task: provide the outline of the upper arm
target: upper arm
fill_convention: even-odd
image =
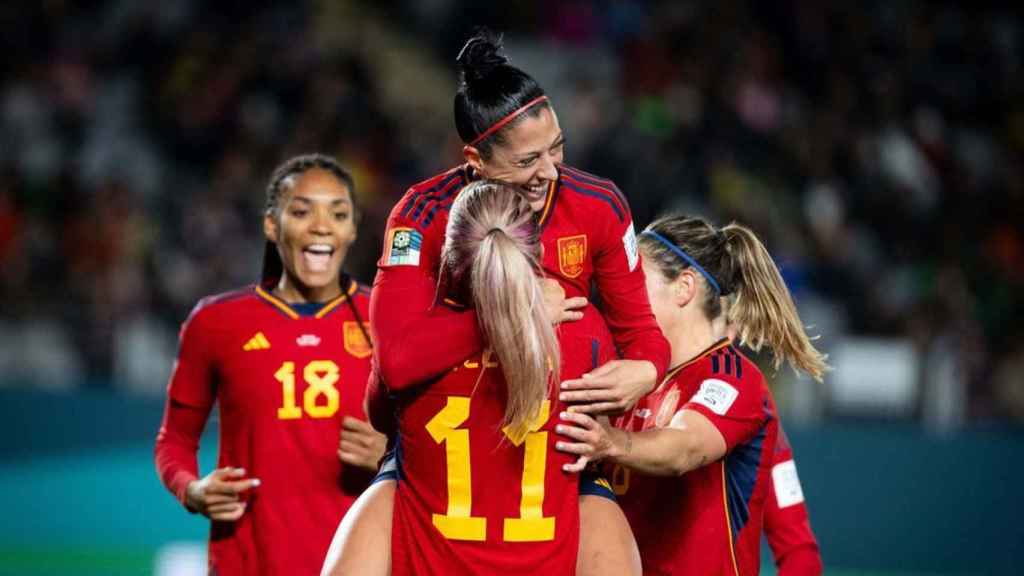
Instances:
[[[659,329],[649,303],[643,271],[639,263],[638,247],[630,212],[623,202],[621,211],[617,212],[609,207],[597,205],[601,212],[594,220],[600,223],[594,254],[594,270],[596,283],[603,303],[603,314],[624,357],[628,359],[652,361],[658,372],[658,380],[663,376],[669,362],[670,347]]]
[[[214,375],[214,338],[206,324],[207,318],[201,304],[196,307],[182,326],[179,335],[178,353],[173,367],[168,386],[168,396],[171,401],[197,408],[208,409],[213,405],[216,395]]]

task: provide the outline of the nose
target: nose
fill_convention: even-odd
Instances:
[[[541,178],[548,181],[552,181],[557,180],[558,176],[556,165],[556,159],[550,154],[543,154],[540,161],[540,166],[537,174]]]
[[[329,234],[331,230],[329,223],[330,215],[321,209],[314,212],[314,217],[311,223],[310,231],[316,234]]]

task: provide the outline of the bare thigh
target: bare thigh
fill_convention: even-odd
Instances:
[[[580,499],[580,519],[581,525],[577,569],[577,576],[633,575],[640,576],[642,572],[639,551],[635,540],[626,518],[618,504],[604,497],[584,494]]]
[[[320,576],[346,576],[350,575],[371,576],[391,576],[391,542],[392,520],[396,482],[391,479],[372,484],[356,501],[343,518],[331,544]]]

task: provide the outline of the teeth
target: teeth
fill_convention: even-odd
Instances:
[[[308,246],[303,250],[316,254],[329,254],[333,253],[333,249],[331,246],[323,244],[316,244]]]

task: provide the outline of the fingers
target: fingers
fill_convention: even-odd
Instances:
[[[610,402],[620,399],[618,393],[612,389],[585,389],[587,390],[565,391],[559,393],[559,398],[562,402],[573,403]]]
[[[255,478],[236,481],[211,481],[206,490],[207,495],[223,494],[232,495],[237,495],[243,492],[256,487],[260,486],[260,480]]]
[[[376,432],[370,424],[356,418],[349,416],[345,416],[342,421],[342,431],[353,432],[374,433]]]
[[[607,378],[599,376],[596,377],[588,375],[584,375],[584,377],[570,380],[566,380],[561,383],[561,390],[585,390],[602,388],[612,388],[615,384],[615,380],[611,378]]]
[[[586,374],[582,377],[587,379],[592,378],[596,378],[608,375],[616,371],[622,366],[622,362],[619,360],[611,360]]]
[[[627,406],[625,402],[611,401],[605,401],[586,404],[579,404],[568,407],[567,410],[572,413],[595,414],[615,414],[623,412]]]
[[[577,441],[585,442],[587,438],[587,430],[572,426],[557,425],[556,428],[556,432],[561,435]]]
[[[584,297],[573,297],[565,300],[563,304],[565,311],[573,311],[587,307],[588,299]],[[578,312],[580,318],[582,316],[582,312]]]
[[[576,462],[568,464],[564,464],[562,468],[565,472],[575,473],[582,472],[590,462],[589,458],[586,456],[581,456]]]
[[[244,477],[246,472],[244,468],[232,467],[223,467],[213,471],[210,475],[211,480],[226,480],[232,478],[240,478]]]
[[[590,430],[594,429],[598,423],[591,417],[587,415],[579,413],[574,413],[562,411],[559,416],[562,421],[575,424],[585,429]]]
[[[230,503],[226,504],[219,504],[208,508],[208,515],[212,520],[221,521],[227,521],[231,522],[236,521],[244,514],[246,507],[246,503]]]

